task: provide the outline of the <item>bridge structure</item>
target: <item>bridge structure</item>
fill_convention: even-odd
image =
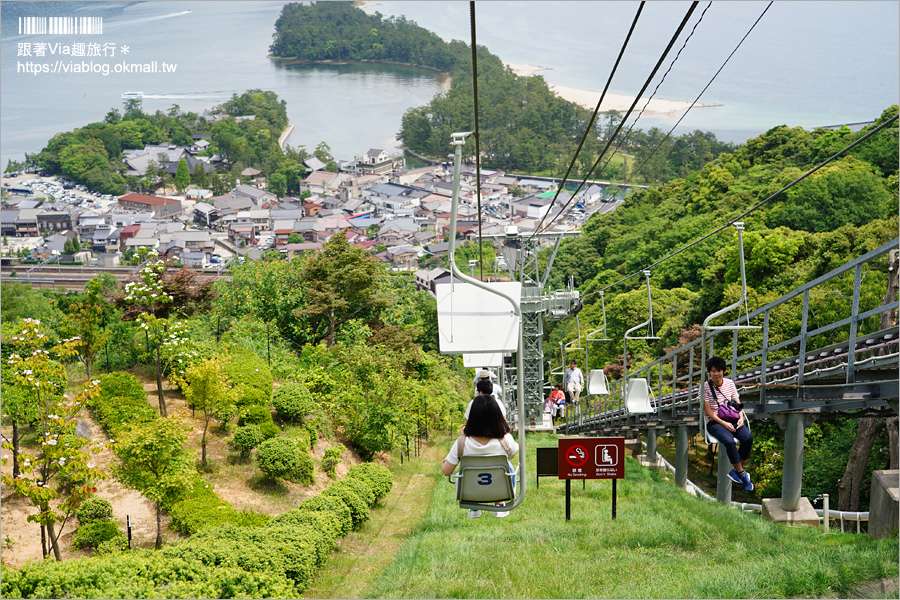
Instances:
[[[687,482],[689,437],[704,429],[700,391],[706,370],[701,359],[715,354],[724,357],[729,367],[725,375],[735,381],[749,421],[771,418],[785,431],[784,462],[780,508],[789,520],[812,506],[801,495],[804,431],[823,415],[836,414],[849,418],[898,415],[898,369],[900,365],[896,291],[898,242],[897,238],[723,326],[708,328],[699,339],[675,349],[647,365],[630,369],[622,379],[582,399],[577,406],[568,407],[565,420],[556,430],[563,434],[645,436],[649,458],[655,461],[658,435],[676,433],[675,480],[683,488]],[[716,500],[731,503],[731,480],[726,476],[731,467],[720,444]],[[841,318],[825,323],[816,315],[824,305]],[[783,324],[788,317],[795,322],[799,311],[799,327],[785,337]]]

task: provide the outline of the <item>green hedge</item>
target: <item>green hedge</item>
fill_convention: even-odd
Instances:
[[[205,481],[198,478],[187,498],[181,500],[168,507],[164,507],[171,518],[171,527],[177,532],[188,535],[195,534],[205,527],[218,526],[229,524],[250,527],[261,527],[269,521],[270,516],[248,511],[238,511],[232,505],[218,497]]]
[[[362,463],[353,466],[348,470],[347,478],[357,478],[362,480],[369,484],[377,502],[386,496],[391,490],[393,486],[393,477],[389,469],[381,465],[373,463]]]
[[[301,510],[311,512],[330,512],[337,516],[340,527],[338,537],[342,537],[349,533],[353,525],[353,521],[350,508],[340,498],[333,496],[328,496],[320,494],[306,499],[302,501],[296,510]]]
[[[353,526],[358,527],[364,522],[369,519],[370,513],[369,504],[352,487],[345,484],[344,480],[340,480],[322,492],[323,495],[336,497],[345,503],[350,510]]]
[[[269,527],[285,525],[289,526],[308,525],[314,529],[323,531],[334,540],[345,535],[344,526],[340,518],[336,513],[325,510],[310,510],[303,508],[297,508],[272,518],[266,526]],[[350,520],[348,516],[348,524]]]
[[[270,407],[272,400],[273,378],[268,364],[249,351],[238,350],[231,353],[224,369],[225,374],[238,394],[238,405],[256,404]]]
[[[281,419],[286,421],[299,422],[313,411],[315,405],[313,397],[309,391],[303,384],[292,382],[283,384],[274,392],[272,404]]]
[[[208,564],[189,556],[180,557],[147,550],[138,550],[78,560],[31,562],[16,570],[3,566],[0,594],[5,598],[292,598],[297,596],[297,587],[282,572],[237,570],[227,565]]]
[[[62,562],[46,561],[28,563],[20,569],[0,568],[0,596],[7,598],[298,598],[309,586],[318,569],[325,561],[336,540],[369,517],[368,506],[356,491],[366,485],[361,476],[375,468],[357,469],[355,476],[335,483],[320,495],[306,499],[297,508],[270,520],[265,516],[238,512],[215,495],[201,480],[186,500],[179,504],[186,512],[197,511],[204,513],[191,521],[199,526],[180,530],[193,535],[190,539],[170,544],[159,551],[140,550],[122,552],[127,543],[121,533],[100,544],[102,551],[112,554]],[[219,524],[213,522],[229,514],[234,518],[256,522]],[[187,502],[199,502],[192,509]]]
[[[188,540],[168,546],[160,551],[163,556],[195,560],[207,565],[227,566],[253,573],[262,572],[281,574],[293,581],[299,593],[308,588],[316,571],[333,545],[334,539],[328,536],[326,532],[306,525],[291,525],[284,524],[263,528],[253,528],[228,525],[205,529]]]

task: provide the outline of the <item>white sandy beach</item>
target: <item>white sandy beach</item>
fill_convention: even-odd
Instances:
[[[549,89],[562,98],[591,110],[595,108],[602,92],[551,83],[547,81]],[[673,117],[690,108],[691,102],[672,99],[653,98],[644,110],[644,114]],[[603,103],[600,108],[601,112],[613,110],[625,113],[634,101],[634,96],[607,93]],[[515,74],[527,77],[537,74],[542,71],[552,71],[551,67],[518,63],[504,62]],[[365,1],[357,3],[358,7],[371,14],[379,4],[371,1]],[[635,111],[640,111],[647,102],[647,98],[642,98],[635,107]],[[722,105],[714,104],[697,103],[694,108],[708,108]],[[449,89],[449,79],[446,84]]]
[[[548,82],[549,89],[564,99],[592,110],[594,109],[601,95],[600,91],[590,90],[555,84]],[[690,107],[691,102],[687,101],[653,98],[645,110],[645,114],[675,116]],[[634,96],[607,93],[600,108],[601,112],[612,110],[626,112],[634,101]],[[545,70],[553,70],[549,67],[516,63],[503,63],[518,75],[528,77]],[[642,98],[634,108],[637,112],[647,103],[647,98]],[[695,108],[721,106],[717,104],[696,103]]]

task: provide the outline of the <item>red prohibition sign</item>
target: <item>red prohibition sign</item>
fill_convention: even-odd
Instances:
[[[566,460],[571,466],[578,467],[583,465],[587,462],[588,454],[585,448],[579,445],[574,445],[566,453]]]

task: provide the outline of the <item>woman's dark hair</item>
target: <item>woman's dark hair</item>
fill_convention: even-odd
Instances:
[[[479,380],[476,384],[476,390],[479,394],[490,395],[493,393],[493,384],[489,378],[485,378]]]
[[[500,439],[511,430],[496,400],[491,395],[477,395],[473,401],[464,431],[465,436],[483,437]]]
[[[722,358],[718,356],[712,356],[707,362],[706,366],[708,371],[715,369],[719,371],[725,371],[727,367],[726,361]]]

